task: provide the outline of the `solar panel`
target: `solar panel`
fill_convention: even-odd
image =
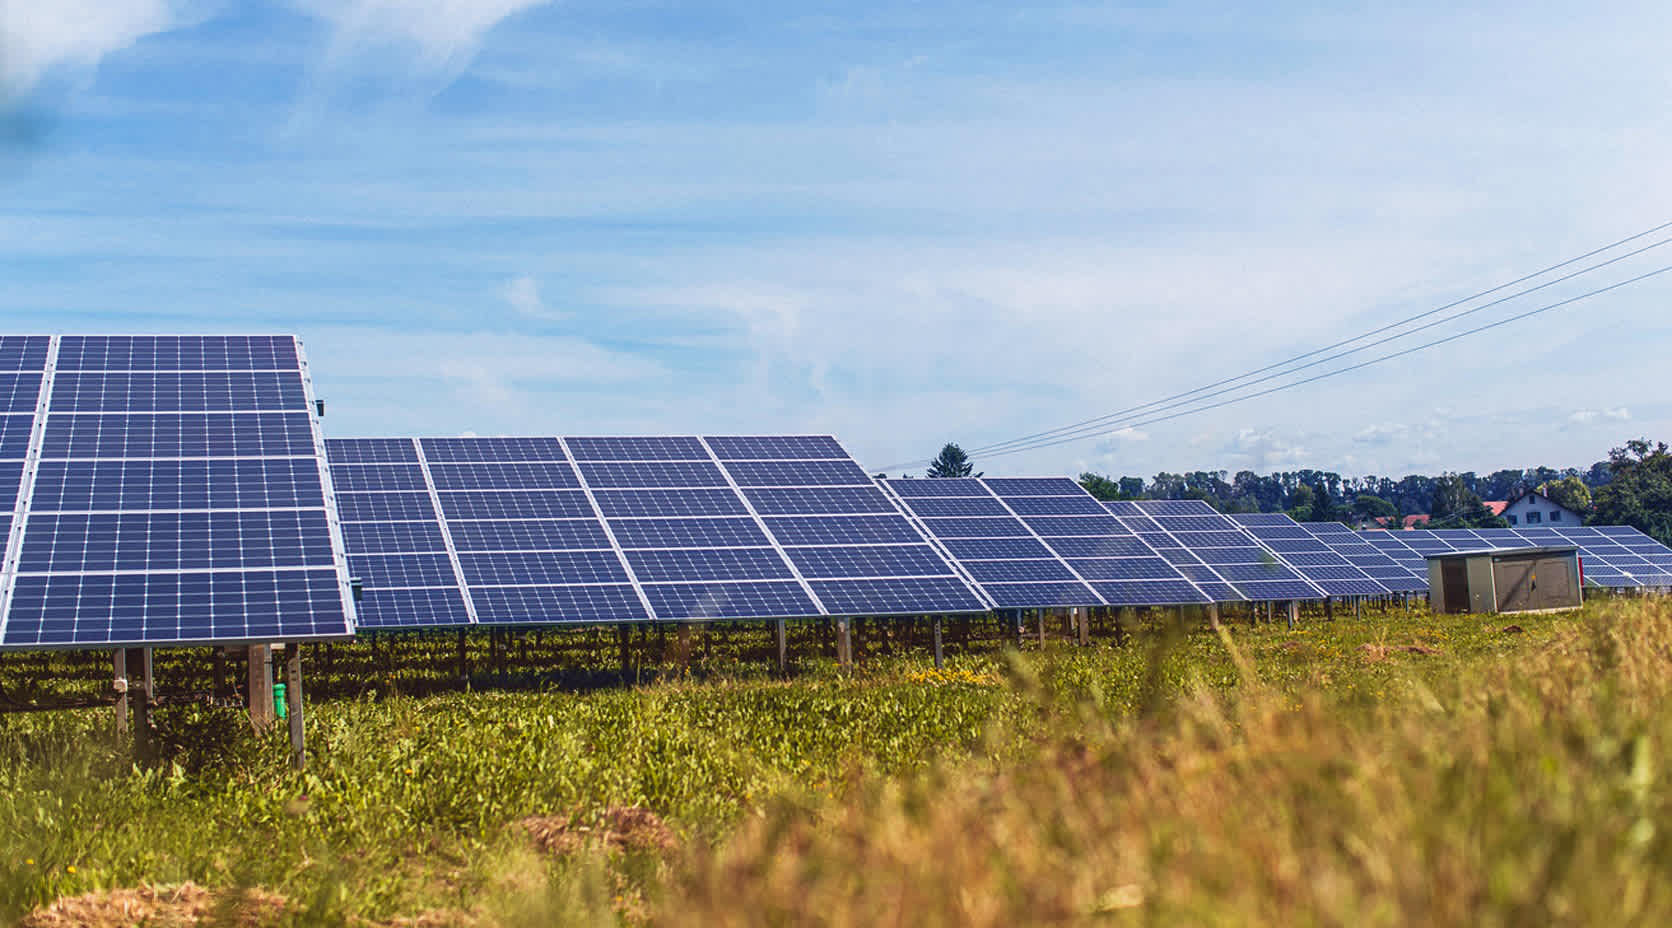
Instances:
[[[1156,551],[1131,535],[1080,486],[1068,478],[948,478],[882,480],[881,484],[918,522],[1000,608],[1046,608],[1103,605],[1169,605],[1210,602],[1213,598]]]
[[[323,458],[305,357],[293,336],[0,336],[0,378],[0,491],[9,532],[0,607],[0,645],[9,648],[154,646],[347,637],[355,628],[348,569]]]
[[[380,623],[396,625],[461,623],[536,624],[981,612],[988,606],[828,436],[664,437],[399,439],[412,450],[404,459],[365,441],[344,444],[332,467],[359,490],[344,497],[344,527]],[[446,551],[457,566],[449,584],[460,595],[436,606],[423,598],[407,617],[396,608],[416,589],[433,592],[449,585],[436,570],[436,551]],[[408,559],[396,571],[371,556],[397,553]],[[434,500],[427,509],[407,487],[418,482]]]
[[[1200,500],[1147,500],[1108,505],[1112,512],[1139,537],[1175,560],[1186,573],[1195,575],[1199,583],[1210,583],[1219,601],[1286,601],[1322,599],[1326,593],[1279,559],[1234,522]]]
[[[1393,591],[1334,551],[1310,531],[1284,514],[1239,514],[1231,517],[1265,546],[1290,563],[1298,573],[1317,586],[1330,596],[1383,596]],[[1302,564],[1290,558],[1307,554]]]
[[[1332,552],[1393,592],[1419,592],[1428,590],[1425,562],[1418,558],[1404,563],[1368,542],[1363,535],[1371,534],[1356,532],[1339,523],[1302,523],[1303,527]],[[1306,555],[1298,553],[1284,555],[1292,562],[1299,563]],[[1321,561],[1315,566],[1323,566],[1332,562]]]

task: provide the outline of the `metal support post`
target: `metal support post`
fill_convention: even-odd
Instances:
[[[274,723],[273,684],[270,646],[263,644],[255,644],[247,647],[247,709],[253,726],[259,731],[265,731]]]
[[[850,619],[846,617],[838,617],[837,622],[837,648],[839,665],[845,669],[851,668],[853,659],[852,652],[852,639]]]
[[[1211,628],[1216,629],[1220,628],[1220,608],[1218,603],[1211,603],[1206,606],[1206,611],[1209,624]]]
[[[943,669],[943,651],[942,616],[936,614],[932,619],[932,632],[934,665],[936,669]]]
[[[1287,617],[1287,625],[1289,629],[1293,629],[1297,623],[1299,616],[1299,602],[1292,600],[1287,603],[1286,613]]]
[[[1042,651],[1045,647],[1046,643],[1046,614],[1047,610],[1041,609],[1035,610],[1037,627],[1038,642]]]
[[[787,674],[788,669],[787,658],[787,629],[785,620],[779,619],[775,624],[778,661],[778,667],[780,674]]]
[[[1327,621],[1333,622],[1335,617],[1333,599],[1327,596],[1323,603],[1324,607],[1325,617]]]
[[[153,758],[152,725],[151,712],[155,693],[153,672],[152,649],[144,648],[139,651],[141,664],[138,699],[134,706],[135,751],[141,760],[149,761]]]
[[[129,727],[129,709],[130,705],[128,671],[125,649],[115,649],[113,653],[113,688],[115,692],[115,728],[118,735],[127,734]]]
[[[302,644],[293,641],[286,646],[286,702],[291,748],[291,766],[298,771],[305,769],[306,763],[303,687],[301,664]]]

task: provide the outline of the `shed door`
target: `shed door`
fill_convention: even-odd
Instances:
[[[1564,557],[1547,557],[1539,560],[1535,568],[1536,582],[1536,591],[1534,595],[1534,608],[1545,609],[1570,608],[1578,605],[1579,598],[1573,584],[1571,561]]]
[[[1441,562],[1442,584],[1444,591],[1443,611],[1447,613],[1466,613],[1470,611],[1470,599],[1466,563],[1460,559],[1448,559]]]
[[[1499,612],[1515,612],[1539,608],[1535,603],[1535,588],[1537,584],[1535,569],[1538,562],[1536,557],[1501,558],[1494,562],[1493,569],[1498,599],[1497,608]]]

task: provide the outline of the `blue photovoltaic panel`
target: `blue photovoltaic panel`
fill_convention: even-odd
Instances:
[[[304,362],[293,336],[61,336],[27,342],[14,356],[0,343],[0,358],[17,357],[16,365],[41,364],[42,373],[23,375],[38,386],[46,413],[32,428],[24,486],[16,487],[25,518],[15,524],[12,563],[6,578],[3,645],[8,648],[153,646],[344,637],[353,631],[347,560],[333,527]],[[0,439],[0,455],[17,455],[22,425],[8,420]]]
[[[422,458],[361,442],[343,448],[369,464],[337,464],[343,476],[345,530],[350,548],[405,555],[415,563],[387,561],[365,571],[379,579],[442,580],[433,551],[446,549],[457,562],[457,589],[480,623],[538,623],[773,618],[832,614],[811,590],[814,580],[858,615],[985,610],[986,604],[830,438],[787,436],[718,440],[734,457],[722,460],[701,437],[668,436],[541,439],[424,439],[416,443]],[[422,505],[413,483],[437,500],[444,524]]]
[[[630,550],[627,557],[640,581],[644,583],[728,580],[790,580],[795,576],[776,551],[769,547],[749,548],[651,550]]]
[[[574,623],[612,623],[647,620],[650,616],[631,584],[604,585],[492,586],[471,589],[479,622],[486,624],[540,625]]]
[[[582,462],[579,466],[589,486],[595,490],[615,488],[643,488],[726,487],[728,483],[716,464],[705,461],[643,461],[639,462]]]
[[[987,603],[909,521],[835,440],[827,436],[734,436],[703,439],[786,557],[795,575],[829,615],[917,614],[986,611]]]
[[[355,439],[327,441],[327,453],[338,494],[338,513],[345,542],[350,552],[350,566],[362,586],[359,627],[366,629],[439,627],[470,624],[471,611],[444,533],[416,445],[412,439]]]
[[[723,461],[752,460],[791,460],[830,459],[851,461],[850,456],[835,439],[829,436],[718,436],[706,438],[706,442],[714,451],[716,457]]]
[[[23,371],[44,371],[51,339],[47,336],[0,335],[0,371],[14,372]]]
[[[1106,503],[1106,508],[1141,539],[1179,567],[1184,574],[1199,581],[1220,601],[1312,600],[1322,598],[1325,593],[1275,556],[1235,523],[1200,500],[1147,500]]]
[[[36,410],[43,378],[43,374],[33,373],[9,374],[0,374],[0,413],[32,413]]]
[[[711,461],[711,457],[698,438],[690,436],[666,437],[582,437],[565,439],[564,443],[576,461],[649,461],[682,460]]]
[[[474,491],[438,492],[442,511],[448,519],[468,520],[533,518],[550,519],[594,518],[594,510],[585,492],[577,490],[507,490],[494,492]]]
[[[1425,565],[1420,558],[1404,563],[1368,542],[1364,536],[1371,533],[1356,532],[1339,523],[1308,523],[1303,526],[1337,555],[1345,559],[1391,591],[1398,592],[1420,592],[1428,589]],[[1290,554],[1288,558],[1293,562],[1302,555]]]
[[[34,419],[33,415],[23,414],[0,415],[0,459],[21,460],[27,458]]]
[[[748,488],[742,491],[756,512],[762,515],[805,515],[856,514],[894,514],[897,510],[879,490],[868,484],[864,486],[818,486],[799,488]]]
[[[1240,514],[1232,517],[1244,526],[1250,534],[1290,563],[1296,571],[1331,596],[1382,596],[1392,591],[1366,574],[1330,548],[1297,522],[1282,514]],[[1289,559],[1290,555],[1310,554],[1305,565]]]
[[[654,548],[766,547],[771,544],[755,518],[745,516],[732,518],[704,518],[700,519],[656,518],[624,519],[615,521],[614,530],[617,541],[623,549]]]
[[[427,438],[421,440],[425,458],[432,464],[468,463],[475,462],[507,463],[529,461],[553,462],[565,460],[561,444],[556,438],[532,438],[473,437],[469,438]]]
[[[754,487],[864,486],[869,484],[869,476],[852,460],[748,460],[728,462],[727,470],[739,486]]]
[[[187,458],[222,457],[306,457],[316,455],[312,422],[307,412],[286,413],[220,413],[86,414],[48,417],[42,459]]]
[[[715,619],[801,617],[819,615],[821,611],[799,583],[792,581],[776,582],[748,582],[670,583],[646,585],[645,591],[658,615]]]
[[[479,462],[460,464],[444,464],[430,463],[427,468],[437,490],[567,489],[576,488],[580,486],[572,468],[565,462],[538,462],[523,461],[504,463]]]
[[[1209,597],[1163,557],[1137,539],[1076,483],[1065,478],[973,478],[965,479],[900,479],[881,482],[1000,608],[1202,603]],[[1097,578],[1123,577],[1154,588],[1128,600],[1112,600],[1097,588]]]

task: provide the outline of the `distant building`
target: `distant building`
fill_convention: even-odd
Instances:
[[[1431,516],[1427,514],[1413,514],[1404,516],[1396,520],[1388,517],[1379,517],[1358,526],[1362,529],[1393,529],[1412,530],[1431,521]]]
[[[1517,528],[1550,525],[1561,526],[1579,526],[1584,521],[1580,515],[1559,505],[1542,494],[1535,491],[1530,491],[1503,502],[1489,502],[1485,504],[1509,523],[1511,527]]]

